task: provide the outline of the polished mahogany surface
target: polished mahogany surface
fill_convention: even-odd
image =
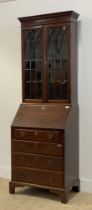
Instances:
[[[38,128],[55,129],[63,129],[65,127],[66,119],[71,108],[72,107],[68,105],[54,104],[21,104],[18,111],[12,124],[12,126],[17,127]]]

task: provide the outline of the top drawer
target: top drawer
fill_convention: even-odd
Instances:
[[[42,141],[55,142],[59,142],[61,138],[62,140],[63,138],[63,132],[61,135],[59,131],[46,131],[36,130],[20,129],[16,129],[13,133],[12,139],[13,137],[13,139],[22,140],[20,139],[25,140],[34,140],[38,141],[36,140]]]

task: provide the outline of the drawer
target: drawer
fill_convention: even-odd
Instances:
[[[15,152],[31,153],[44,154],[50,155],[63,156],[64,154],[64,149],[63,144],[56,143],[40,142],[34,141],[36,142],[32,141],[27,141],[19,140],[21,141],[17,140],[13,140],[12,143],[12,151]]]
[[[63,171],[64,169],[64,161],[62,157],[58,157],[43,155],[26,154],[20,153],[13,153],[12,157],[12,161],[13,165],[19,166],[23,166],[33,168],[43,169],[50,170],[59,171]]]
[[[32,169],[21,167],[13,167],[12,172],[12,180],[14,181],[18,181],[32,184],[36,185],[40,185],[49,186],[58,187],[60,188],[64,186],[64,174],[60,172],[47,171],[43,170]]]
[[[13,134],[13,138],[19,140],[31,140],[42,141],[55,142],[59,142],[62,138],[63,140],[63,133],[59,134],[61,133],[58,131],[44,131],[36,130],[20,129],[16,129],[14,133]]]

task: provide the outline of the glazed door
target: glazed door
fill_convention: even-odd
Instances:
[[[35,27],[28,30],[23,31],[23,50],[24,52],[23,57],[24,55],[23,62],[23,88],[24,86],[23,91],[24,100],[27,101],[34,100],[32,101],[38,100],[42,100],[43,96],[43,59],[44,55],[43,50],[43,28],[41,27]]]
[[[23,100],[28,102],[33,101],[47,102],[52,101],[67,101],[69,98],[69,44],[69,36],[68,38],[69,31],[69,27],[65,25],[50,25],[52,26],[34,27],[23,31],[23,53],[24,51],[23,58]]]
[[[48,87],[47,85],[48,100],[67,100],[68,98],[68,76],[69,70],[68,65],[69,67],[68,60],[68,51],[69,47],[68,38],[68,26],[63,26],[58,25],[56,26],[49,26],[47,30],[48,36],[47,34],[48,39],[47,58],[47,73]]]

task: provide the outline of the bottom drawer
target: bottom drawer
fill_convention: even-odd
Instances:
[[[64,174],[60,172],[56,172],[41,170],[27,168],[21,167],[13,167],[12,174],[12,179],[13,181],[17,181],[33,184],[44,185],[56,187],[63,187],[64,183]]]

